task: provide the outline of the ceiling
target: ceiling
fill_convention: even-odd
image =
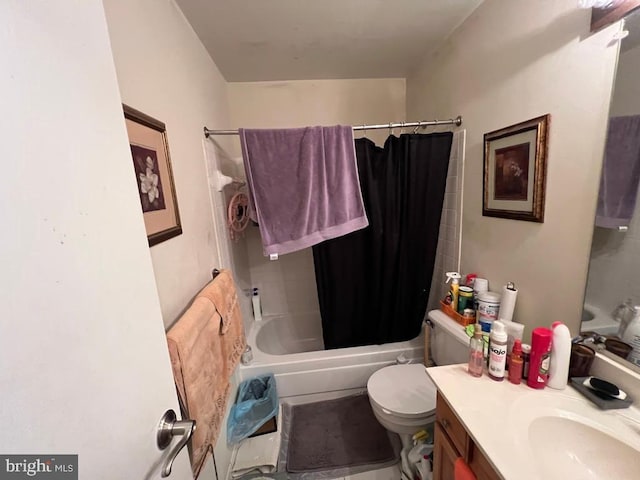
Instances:
[[[180,7],[227,81],[301,80],[305,79],[405,77],[424,56],[437,47],[483,0],[176,0]]]

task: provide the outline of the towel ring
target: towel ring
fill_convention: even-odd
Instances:
[[[240,192],[235,194],[231,199],[228,206],[227,215],[227,223],[229,228],[231,240],[238,241],[242,234],[247,227],[249,222],[249,208],[248,210],[249,203],[248,196],[245,194]]]

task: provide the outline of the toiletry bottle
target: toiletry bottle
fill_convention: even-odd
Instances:
[[[527,344],[522,344],[521,348],[522,348],[523,366],[522,379],[527,381],[530,364],[530,360],[531,346]]]
[[[469,356],[468,371],[472,376],[477,377],[482,376],[484,362],[483,349],[483,342],[481,326],[479,324],[475,324],[474,336],[470,340],[470,347]]]
[[[529,369],[527,381],[528,386],[535,389],[542,389],[546,386],[548,378],[549,361],[552,338],[552,333],[550,329],[543,327],[533,329]]]
[[[523,363],[521,340],[517,338],[514,343],[510,357],[510,361],[509,372],[508,377],[510,382],[517,385],[521,383],[523,368]]]
[[[488,373],[490,378],[497,381],[503,381],[505,374],[505,368],[507,348],[507,339],[508,337],[503,323],[499,321],[495,321],[492,325],[491,330],[489,346],[489,360]]]
[[[451,308],[455,311],[457,311],[458,303],[459,287],[459,283],[462,276],[457,272],[447,272],[446,274],[447,278],[446,283],[450,283],[448,282],[451,281],[450,290],[449,294],[451,298]]]
[[[252,304],[254,317],[255,321],[261,321],[262,319],[262,315],[260,299],[258,288],[253,288],[252,299]]]
[[[625,330],[622,340],[633,348],[627,357],[627,360],[636,365],[640,366],[640,306],[635,306],[634,308],[635,312],[633,316]]]
[[[567,326],[561,322],[554,322],[552,325],[552,332],[553,332],[549,372],[548,387],[561,390],[567,386],[568,378],[569,364],[571,352],[571,335]]]

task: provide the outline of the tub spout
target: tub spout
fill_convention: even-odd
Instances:
[[[396,365],[401,365],[408,364],[412,361],[406,357],[404,353],[402,353],[396,357]]]

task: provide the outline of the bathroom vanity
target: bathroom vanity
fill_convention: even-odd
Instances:
[[[427,374],[438,389],[436,412],[434,461],[434,480],[449,480],[453,478],[454,462],[461,456],[479,480],[507,479],[532,480],[562,480],[584,478],[597,478],[623,480],[637,479],[640,462],[640,410],[635,406],[621,410],[600,410],[571,387],[560,390],[534,390],[524,384],[514,385],[507,381],[497,382],[486,376],[475,378],[468,374],[466,364],[427,368]]]
[[[454,463],[461,456],[479,480],[492,480],[501,478],[481,450],[475,443],[442,395],[438,391],[436,407],[435,439],[434,450],[433,480],[449,480],[454,478]]]

